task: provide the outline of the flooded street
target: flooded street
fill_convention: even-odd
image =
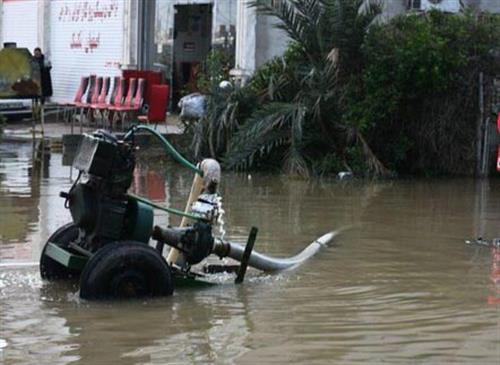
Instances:
[[[465,244],[466,239],[500,237],[500,180],[479,182],[469,179],[381,181],[298,181],[275,175],[253,174],[223,174],[222,188],[226,239],[244,244],[251,225],[259,228],[255,250],[275,256],[290,256],[323,234],[334,229],[348,228],[333,244],[296,271],[270,276],[251,270],[242,286],[233,285],[231,278],[212,288],[176,290],[172,297],[143,301],[113,302],[89,302],[79,299],[76,284],[47,283],[41,280],[37,265],[41,248],[51,233],[71,219],[58,192],[68,190],[77,173],[64,165],[61,153],[43,154],[33,150],[32,144],[2,141],[0,145],[0,364],[183,364],[196,363],[275,364],[292,363],[315,364],[443,364],[499,364],[500,354],[500,279],[493,249]],[[139,161],[133,188],[136,193],[183,210],[193,175],[181,167],[143,156]],[[178,224],[179,220],[157,211],[155,224]]]

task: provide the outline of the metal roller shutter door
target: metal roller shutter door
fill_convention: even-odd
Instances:
[[[81,76],[96,74],[100,76],[115,76],[121,73],[119,67],[121,63],[123,51],[124,27],[124,1],[120,0],[52,0],[51,7],[50,33],[52,72],[52,77],[54,92],[53,101],[66,101],[72,99],[78,87]]]
[[[34,48],[38,46],[38,15],[37,17],[38,5],[37,0],[3,0],[3,13],[2,26],[3,42],[16,42],[18,47],[27,48],[32,52]]]

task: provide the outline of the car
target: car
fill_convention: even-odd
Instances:
[[[40,94],[40,72],[37,64],[33,61],[33,57],[27,48],[16,48],[15,45],[9,45],[0,50],[0,63],[2,67],[0,69],[0,114],[9,119],[27,117],[31,116],[32,103],[31,98]]]
[[[7,99],[1,100],[0,98],[0,114],[7,118],[9,120],[15,120],[30,117],[32,112],[32,103],[30,99]]]

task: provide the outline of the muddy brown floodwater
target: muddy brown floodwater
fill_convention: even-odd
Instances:
[[[500,364],[499,264],[492,249],[465,244],[465,240],[475,237],[500,237],[500,180],[478,182],[470,179],[414,180],[371,182],[325,180],[312,182],[292,180],[278,175],[247,174],[224,174],[222,188],[226,238],[243,243],[251,225],[260,227],[255,249],[272,255],[285,256],[295,253],[315,238],[331,230],[351,226],[334,243],[296,271],[272,276],[250,271],[244,284],[236,287],[230,278],[212,289],[178,289],[172,297],[142,301],[114,302],[89,302],[80,300],[74,284],[57,284],[41,281],[37,264],[41,248],[51,232],[71,219],[58,192],[68,189],[77,172],[62,164],[62,154],[36,155],[31,144],[2,141],[0,145],[0,364],[273,364],[293,363],[306,364]],[[189,192],[192,176],[180,167],[142,156],[133,186],[137,193],[182,209]],[[167,214],[160,214],[154,219],[163,225],[179,223]]]

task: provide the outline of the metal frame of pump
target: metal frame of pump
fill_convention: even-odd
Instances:
[[[123,204],[130,203],[134,207],[132,217],[129,221],[129,233],[131,237],[146,244],[151,237],[157,241],[156,249],[162,254],[165,244],[172,247],[166,259],[171,269],[176,283],[191,285],[193,281],[200,281],[204,284],[203,275],[190,272],[191,265],[197,264],[212,253],[223,257],[227,248],[222,242],[215,242],[210,228],[218,216],[216,200],[218,196],[217,191],[221,173],[220,166],[216,160],[206,159],[196,166],[187,160],[157,131],[145,125],[139,125],[131,128],[120,142],[132,141],[132,147],[135,133],[139,131],[147,131],[159,139],[166,152],[182,165],[195,173],[188,200],[184,211],[182,211],[154,203],[142,197],[127,193],[124,194],[126,200]],[[67,268],[74,270],[82,270],[94,252],[83,247],[73,247],[72,252],[53,243],[49,242],[45,251],[45,255]],[[258,230],[253,227],[243,254],[239,267],[223,267],[222,271],[237,271],[236,283],[242,283]],[[179,227],[162,228],[157,226],[152,229],[153,208],[183,217]],[[85,171],[91,168],[85,165],[88,161],[80,162],[76,161],[76,167]],[[92,200],[87,192],[78,192],[78,197],[83,200],[87,199]],[[108,211],[115,212],[121,209],[115,200]],[[91,219],[94,217],[81,217],[78,212],[72,212],[72,216],[80,220]],[[72,188],[69,193],[61,193],[62,197],[68,199],[70,194],[76,195]],[[195,220],[194,225],[188,226],[189,220]],[[108,222],[113,220],[110,214]],[[121,171],[117,173],[119,180]]]

